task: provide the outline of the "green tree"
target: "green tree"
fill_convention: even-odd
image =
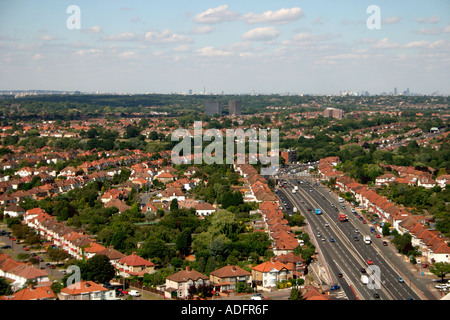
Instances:
[[[301,290],[294,286],[293,288],[292,286],[290,293],[289,300],[301,300],[303,299],[302,295]]]
[[[114,278],[115,274],[115,270],[108,257],[104,255],[96,255],[88,260],[87,260],[86,264],[86,268],[87,272],[83,276],[82,272],[82,279],[87,280],[93,281],[100,284],[109,282],[110,280]]]
[[[0,296],[5,296],[10,295],[13,293],[12,288],[10,284],[4,277],[0,277]]]
[[[441,278],[441,282],[443,282],[444,279],[447,274],[450,273],[450,263],[444,262],[437,262],[431,267],[430,268],[430,272],[437,276]]]

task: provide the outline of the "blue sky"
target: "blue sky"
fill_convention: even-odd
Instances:
[[[0,90],[29,89],[40,89],[138,93],[198,92],[232,93],[289,93],[334,94],[344,91],[392,92],[395,86],[400,92],[409,88],[412,92],[450,94],[450,0],[414,1],[377,1],[373,0],[313,1],[214,1],[210,0],[126,1],[42,1],[0,0]],[[66,21],[71,15],[65,11],[71,4],[80,7],[80,29],[67,29]],[[380,29],[369,29],[365,23],[371,14],[366,11],[371,4],[380,7]]]

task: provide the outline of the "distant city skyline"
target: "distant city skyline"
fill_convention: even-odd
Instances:
[[[294,94],[338,95],[342,93],[392,94],[396,89],[398,94],[450,95],[450,0],[417,1],[377,1],[351,0],[338,2],[330,0],[308,1],[232,1],[198,0],[194,1],[172,0],[163,2],[138,0],[130,2],[116,0],[106,1],[44,1],[4,0],[0,3],[0,90],[45,90],[141,94],[145,93],[226,94]],[[370,29],[367,24],[374,13],[366,11],[372,4],[380,8],[379,28]]]

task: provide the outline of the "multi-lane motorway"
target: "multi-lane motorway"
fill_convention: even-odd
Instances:
[[[295,206],[305,216],[310,237],[317,247],[322,264],[325,268],[332,285],[338,285],[340,292],[350,300],[358,299],[363,300],[416,300],[425,299],[430,296],[426,289],[415,283],[414,275],[405,268],[398,267],[403,263],[392,247],[383,245],[383,237],[377,238],[375,233],[370,232],[370,222],[363,224],[356,213],[352,213],[349,203],[339,203],[338,198],[327,188],[309,183],[310,179],[303,179],[281,181],[287,188],[280,188],[278,192],[280,197],[286,199],[290,204],[290,211]],[[338,212],[348,215],[348,221],[344,222],[338,221]],[[364,284],[361,280],[362,275],[370,276],[368,284]],[[370,234],[372,244],[366,244],[363,237]],[[321,214],[314,213],[316,208],[321,210]],[[295,186],[299,187],[297,192],[292,192]]]

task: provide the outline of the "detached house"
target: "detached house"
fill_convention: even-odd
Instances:
[[[131,255],[121,258],[118,263],[119,271],[122,277],[128,277],[132,275],[142,276],[146,273],[151,274],[155,272],[155,264],[150,261],[143,259],[142,257],[138,256],[136,252],[133,252]]]

